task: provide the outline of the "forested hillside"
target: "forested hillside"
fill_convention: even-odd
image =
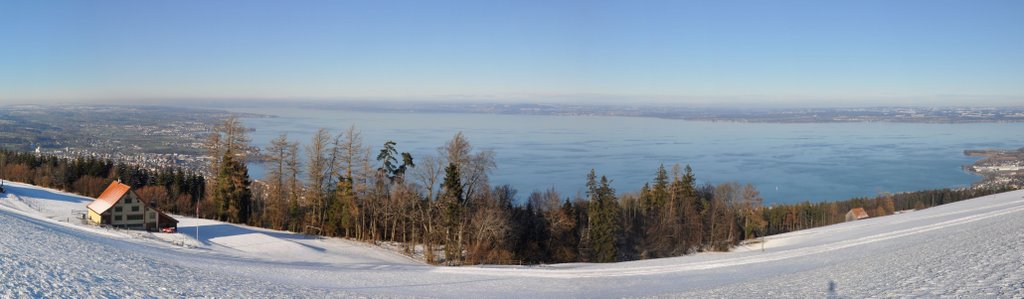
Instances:
[[[208,138],[209,178],[184,169],[143,169],[122,163],[92,158],[65,159],[29,153],[0,151],[0,178],[66,190],[88,196],[97,196],[110,181],[119,180],[137,188],[139,195],[155,202],[159,208],[174,213],[318,235],[356,239],[369,242],[387,241],[401,243],[409,254],[420,245],[428,262],[448,265],[525,263],[608,262],[684,255],[700,251],[724,251],[746,239],[842,222],[848,209],[862,207],[872,216],[888,215],[901,210],[924,208],[1003,191],[1007,188],[936,190],[891,194],[833,202],[764,206],[755,187],[732,182],[715,185],[697,183],[697,176],[689,166],[660,167],[652,172],[652,181],[635,192],[617,192],[611,185],[612,180],[593,171],[579,176],[587,191],[584,197],[569,197],[552,189],[521,195],[512,185],[491,186],[487,176],[496,169],[493,151],[478,150],[459,132],[437,149],[436,155],[417,157],[399,151],[399,143],[389,141],[377,148],[364,144],[356,127],[336,134],[321,129],[306,145],[291,140],[283,133],[261,152],[269,171],[266,180],[253,182],[249,177],[245,162],[255,156],[244,126],[235,119],[229,119]]]

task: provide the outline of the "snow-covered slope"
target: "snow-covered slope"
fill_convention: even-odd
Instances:
[[[0,199],[0,297],[51,296],[80,297],[130,297],[148,296],[171,297],[215,296],[220,297],[340,297],[356,296],[497,297],[619,297],[642,296],[669,297],[822,297],[832,295],[844,297],[932,296],[1024,298],[1024,194],[1024,190],[1005,193],[908,213],[853,222],[769,237],[763,252],[759,246],[724,253],[707,253],[682,257],[607,264],[567,264],[544,266],[433,267],[377,247],[338,239],[317,240],[289,233],[182,217],[181,234],[155,235],[106,230],[79,224],[72,213],[83,208],[89,199],[28,185],[12,184]],[[193,235],[197,225],[201,234],[197,241]]]
[[[179,220],[179,234],[149,233],[134,231],[104,229],[84,224],[81,215],[86,211],[85,206],[94,199],[90,198],[25,184],[7,182],[8,200],[0,200],[0,207],[5,207],[27,216],[57,221],[62,225],[75,229],[99,233],[114,237],[163,242],[151,242],[189,247],[220,254],[269,260],[293,262],[318,262],[343,264],[358,263],[423,264],[408,257],[363,243],[337,239],[320,239],[289,232],[272,230],[176,215],[173,216]]]

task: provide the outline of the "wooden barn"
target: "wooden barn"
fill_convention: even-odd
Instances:
[[[111,183],[99,197],[87,206],[88,220],[94,225],[108,225],[133,229],[142,229],[150,231],[157,231],[167,228],[172,228],[176,230],[178,221],[162,212],[156,209],[156,204],[140,197],[132,191],[130,186],[115,181]]]
[[[845,216],[845,221],[849,221],[858,220],[866,218],[870,217],[869,216],[863,208],[854,208],[847,212]]]

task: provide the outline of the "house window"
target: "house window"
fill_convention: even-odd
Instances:
[[[127,220],[141,220],[143,219],[143,215],[127,215]]]
[[[122,212],[123,210],[124,209],[120,206],[116,206],[115,208],[114,206],[114,212]]]
[[[132,212],[137,212],[139,211],[139,207],[137,206],[133,206],[131,209]]]
[[[115,217],[114,215],[114,220],[117,221],[121,221],[123,219],[121,215],[116,215]]]
[[[132,199],[130,197],[126,197],[128,198],[125,198],[125,204],[130,204],[132,203]]]

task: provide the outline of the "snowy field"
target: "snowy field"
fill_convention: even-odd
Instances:
[[[538,266],[434,267],[377,246],[337,239],[318,239],[290,233],[178,216],[180,234],[158,234],[104,229],[82,224],[80,214],[91,199],[13,182],[7,185],[8,193],[0,195],[0,297],[364,297],[435,297],[458,298],[521,297],[539,298],[646,297],[740,298],[763,297],[961,297],[1024,298],[1024,191],[1004,193],[923,210],[768,237],[764,252],[759,245],[726,253],[706,253],[682,257],[607,264],[566,264]]]

